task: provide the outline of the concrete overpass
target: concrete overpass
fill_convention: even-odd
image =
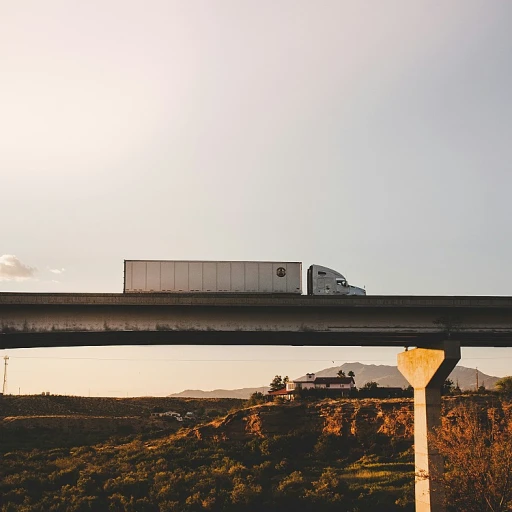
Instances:
[[[211,294],[60,294],[0,293],[0,349],[38,347],[112,345],[204,344],[340,346],[345,345],[373,346],[432,347],[446,340],[459,342],[461,346],[512,346],[512,297],[469,297],[375,296],[341,297]]]
[[[209,294],[64,294],[0,293],[0,349],[39,347],[110,345],[205,344],[341,346],[345,345],[418,347],[398,354],[398,367],[414,388],[415,428],[416,506],[418,512],[444,512],[444,491],[438,480],[443,471],[443,461],[429,442],[429,435],[440,423],[441,402],[440,387],[460,358],[460,347],[512,347],[512,297],[361,296],[351,297]]]

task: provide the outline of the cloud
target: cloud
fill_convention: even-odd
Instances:
[[[8,254],[0,256],[0,281],[21,281],[30,279],[34,277],[36,269],[23,264],[15,255],[6,255]]]
[[[49,269],[49,271],[55,274],[63,274],[61,273],[65,272],[65,268],[58,269],[56,268],[54,269]]]

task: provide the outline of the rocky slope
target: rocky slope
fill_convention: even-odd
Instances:
[[[347,437],[364,436],[379,434],[407,439],[413,439],[413,400],[401,399],[375,400],[347,400],[325,400],[311,403],[265,404],[245,409],[229,414],[223,419],[192,429],[189,435],[202,439],[209,438],[220,440],[246,440],[251,437],[266,437],[274,435],[285,435],[289,432],[297,430],[307,430]]]
[[[351,399],[331,400],[328,399],[314,402],[296,402],[281,404],[264,404],[240,410],[229,414],[223,418],[190,430],[187,435],[201,439],[246,441],[255,437],[265,438],[277,435],[284,435],[297,430],[311,431],[356,439],[364,444],[374,442],[377,435],[383,440],[388,437],[389,442],[395,442],[400,440],[413,442],[414,432],[414,408],[412,399]],[[510,426],[512,430],[512,405],[510,401],[501,402],[491,395],[481,396],[463,396],[443,398],[443,417],[449,418],[454,407],[461,403],[474,405],[484,414],[510,417]]]

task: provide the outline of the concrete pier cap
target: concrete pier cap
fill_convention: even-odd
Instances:
[[[432,348],[415,348],[398,354],[398,368],[414,389],[414,439],[415,461],[415,490],[416,512],[442,512],[446,511],[445,502],[445,494],[442,479],[444,468],[443,459],[437,451],[429,438],[441,424],[441,389],[444,382],[456,365],[461,356],[459,342],[448,340]]]
[[[435,387],[441,389],[444,382],[455,367],[461,356],[460,347],[459,342],[445,341],[439,347],[433,348],[415,348],[398,354],[398,369],[414,389],[419,389],[427,387]]]

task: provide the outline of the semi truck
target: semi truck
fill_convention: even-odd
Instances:
[[[159,260],[124,260],[124,293],[225,293],[258,294],[302,294],[302,262],[233,261],[191,261]],[[314,264],[307,269],[307,295],[339,296],[366,295],[365,289],[350,285],[341,273],[326,267]]]

